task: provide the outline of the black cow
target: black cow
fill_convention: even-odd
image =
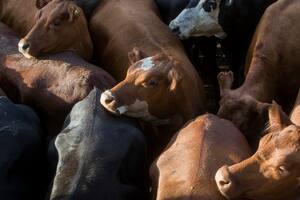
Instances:
[[[214,35],[222,39],[226,38],[222,43],[224,51],[235,74],[239,77],[239,74],[244,64],[249,45],[257,25],[264,11],[268,6],[277,0],[191,0],[185,9],[170,23],[170,27],[180,38],[184,38],[204,36],[212,36]]]
[[[54,142],[59,155],[57,168],[50,197],[51,200],[117,200],[126,199],[130,200],[139,199],[145,199],[144,186],[146,144],[143,135],[137,127],[129,120],[121,117],[117,117],[110,114],[101,106],[100,101],[101,91],[95,88],[86,98],[76,104],[67,118],[63,129]]]
[[[42,199],[46,186],[43,177],[42,171],[45,167],[42,157],[43,153],[40,122],[35,113],[28,107],[12,103],[7,97],[1,95],[0,100],[0,200],[35,200]]]

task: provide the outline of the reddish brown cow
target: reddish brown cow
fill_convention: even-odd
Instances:
[[[300,25],[298,21],[300,17],[300,2],[296,0],[281,0],[268,8],[263,16],[257,29],[248,56],[248,72],[244,84],[239,88],[234,90],[230,90],[231,85],[233,78],[231,73],[220,73],[219,79],[222,97],[218,114],[220,117],[228,119],[234,122],[240,129],[244,133],[249,137],[256,137],[259,132],[263,127],[267,119],[267,105],[262,102],[270,102],[274,99],[284,106],[285,110],[289,112],[294,102],[286,102],[296,97],[300,83],[300,36]]]
[[[142,119],[156,126],[161,134],[159,140],[170,139],[170,134],[174,134],[186,121],[197,116],[205,111],[204,100],[205,102],[202,83],[196,71],[188,59],[180,43],[158,16],[157,9],[153,0],[103,0],[96,9],[95,13],[90,22],[91,32],[94,37],[97,50],[97,56],[107,68],[110,73],[119,80],[126,78],[116,86],[102,94],[101,102],[104,107],[111,112],[117,114],[122,114]],[[110,13],[117,13],[115,16]]]
[[[250,147],[244,137],[234,125],[230,122],[219,118],[211,114],[206,114],[197,118],[189,123],[175,135],[164,152],[160,156],[152,165],[150,172],[153,183],[153,189],[158,191],[155,199],[160,200],[168,200],[172,199],[181,200],[221,200],[226,199],[219,193],[213,177],[215,173],[220,166],[231,163],[231,164],[239,162],[251,155]]]
[[[248,199],[263,200],[297,200],[300,196],[300,187],[299,183],[300,175],[300,124],[293,124],[277,104],[273,103],[269,110],[269,133],[262,138],[257,151],[253,156],[237,164],[228,167],[224,166],[217,171],[215,179],[219,189],[223,195],[229,199],[234,199],[238,197],[243,197]],[[300,115],[296,117],[299,119]]]
[[[8,96],[17,101],[31,106],[38,112],[48,129],[49,134],[54,135],[59,132],[65,118],[75,103],[81,100],[95,87],[103,90],[112,87],[115,83],[112,77],[103,70],[84,61],[78,56],[70,52],[67,52],[49,56],[40,60],[25,58],[16,50],[18,39],[5,25],[0,24],[0,72],[2,76],[0,84]],[[18,99],[12,92],[11,88],[17,88]],[[6,80],[3,82],[3,75]]]
[[[89,32],[87,22],[83,10],[72,0],[36,0],[36,4],[39,9],[36,15],[35,24],[29,32],[18,44],[19,50],[25,57],[30,58],[39,56],[40,54],[52,52],[58,52],[66,50],[70,50],[80,55],[86,60],[90,59],[92,55],[93,47]]]
[[[35,17],[35,14],[37,10],[35,3],[36,0],[1,0],[0,3],[0,21],[6,24],[19,34],[19,36],[24,36],[30,29],[33,25]]]

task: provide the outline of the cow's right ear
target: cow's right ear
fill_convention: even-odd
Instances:
[[[220,91],[221,98],[226,92],[227,92],[231,89],[234,79],[233,72],[231,71],[227,71],[229,72],[221,72],[219,73],[217,78],[218,80]]]
[[[45,6],[51,1],[53,0],[36,0],[36,7],[39,9],[43,8]]]
[[[280,131],[284,129],[286,127],[292,124],[292,123],[287,115],[282,111],[281,106],[279,106],[274,100],[269,108],[269,123],[270,127],[269,127],[271,131]]]
[[[128,58],[131,65],[137,62],[138,61],[143,59],[147,57],[147,55],[142,51],[140,49],[136,47],[134,47],[132,51],[128,53]]]

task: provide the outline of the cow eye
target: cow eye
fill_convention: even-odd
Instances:
[[[209,1],[205,1],[203,5],[203,8],[205,12],[211,12],[216,9],[217,5],[216,1],[214,0],[207,0]]]
[[[149,82],[145,82],[147,83],[143,85],[148,88],[153,88],[157,86],[158,85],[158,81],[152,79],[152,80],[147,81]]]
[[[55,19],[57,20],[54,20],[53,25],[57,27],[58,26],[60,26],[61,22],[59,19]]]
[[[277,172],[280,176],[282,178],[287,177],[289,174],[289,172],[286,167],[282,165],[283,166],[279,166],[277,169]]]

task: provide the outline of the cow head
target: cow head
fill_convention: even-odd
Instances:
[[[263,128],[267,120],[267,114],[268,108],[271,104],[259,102],[251,96],[246,94],[243,94],[237,90],[232,90],[230,89],[232,85],[233,81],[233,74],[230,70],[230,72],[222,72],[218,75],[218,79],[220,88],[220,93],[221,97],[220,106],[218,113],[218,116],[230,120],[248,137],[252,137],[257,135],[256,133],[259,127]]]
[[[269,110],[269,123],[270,125],[268,134],[263,137],[255,154],[251,157],[237,164],[228,167],[224,166],[217,171],[215,178],[216,182],[221,193],[229,199],[240,197],[252,199],[262,199],[266,200],[271,199],[291,199],[289,195],[293,195],[294,192],[299,194],[300,164],[300,127],[293,124],[276,103],[273,103]]]
[[[37,57],[44,53],[50,53],[68,50],[74,51],[86,59],[90,59],[92,52],[92,44],[86,19],[81,8],[76,5],[74,1],[70,0],[36,0],[36,4],[39,9],[36,15],[36,21],[30,32],[25,37],[21,39],[18,45],[19,46],[19,50],[26,58]]]
[[[219,16],[220,10],[221,0],[191,0],[185,9],[173,20],[171,22],[169,26],[173,32],[177,34],[181,39],[185,39],[189,37],[196,36],[211,36],[215,35],[217,37],[222,38],[227,37],[221,26],[219,22]],[[229,4],[230,4],[232,0],[222,0]]]
[[[109,111],[116,114],[124,114],[128,116],[139,118],[157,125],[162,124],[167,124],[169,121],[169,117],[175,114],[176,106],[177,96],[181,81],[181,74],[176,69],[177,63],[171,58],[163,53],[162,53],[149,57],[136,48],[129,54],[129,59],[132,64],[128,69],[126,78],[112,89],[103,93],[101,97],[101,104]]]

